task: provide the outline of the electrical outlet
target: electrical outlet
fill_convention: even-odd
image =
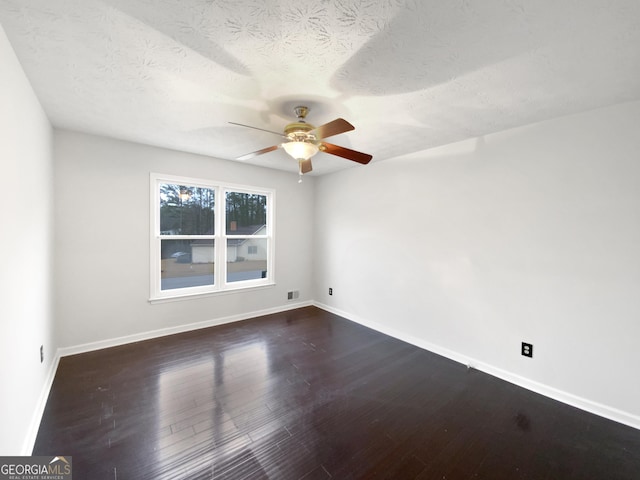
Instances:
[[[524,356],[531,358],[533,357],[533,345],[528,343],[522,342],[521,349],[521,354]]]
[[[44,359],[44,354],[43,345],[41,345],[40,348],[40,362],[43,363]]]
[[[293,298],[293,291],[289,291],[288,293],[287,291],[287,300],[292,300]]]
[[[333,290],[330,286],[329,291],[329,295],[333,295]]]

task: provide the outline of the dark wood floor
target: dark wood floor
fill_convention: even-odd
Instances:
[[[74,480],[119,479],[329,479],[580,479],[640,479],[640,431],[569,407],[317,309],[312,307],[223,326],[62,358],[39,431],[33,455],[73,455]]]

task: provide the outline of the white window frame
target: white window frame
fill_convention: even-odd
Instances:
[[[262,288],[275,285],[274,272],[274,253],[275,247],[274,232],[275,190],[188,177],[156,173],[150,173],[150,303],[188,298],[194,296],[209,295],[236,292],[256,288]],[[215,223],[213,235],[162,235],[160,231],[160,185],[164,183],[206,188],[215,190]],[[189,287],[161,290],[161,243],[163,239],[214,239],[214,285]],[[226,192],[236,192],[263,195],[267,197],[266,229],[264,235],[229,235],[226,231]],[[227,240],[237,238],[265,239],[267,243],[267,273],[265,278],[227,282]]]

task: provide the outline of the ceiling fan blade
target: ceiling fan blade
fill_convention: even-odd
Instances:
[[[266,132],[275,134],[282,137],[285,137],[282,132],[277,132],[261,128],[243,124],[238,123],[234,122],[227,122],[234,125],[235,125],[254,129]]]
[[[339,118],[316,128],[311,132],[315,134],[318,139],[322,139],[326,138],[355,129],[355,127],[345,120],[341,118]]]
[[[372,158],[372,155],[371,155],[353,150],[347,148],[324,142],[321,142],[321,151],[338,156],[363,164],[368,164]]]
[[[247,154],[236,158],[236,160],[248,160],[257,156],[276,150],[282,146],[280,145],[275,145]]]
[[[305,174],[312,171],[312,166],[311,159],[306,159],[308,160],[299,160],[299,165],[300,173]]]

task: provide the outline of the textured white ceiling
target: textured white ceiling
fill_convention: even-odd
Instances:
[[[341,116],[354,124],[357,130],[332,138],[330,142],[372,154],[375,162],[488,133],[619,102],[640,99],[640,0],[112,0],[0,0],[0,21],[54,126],[229,159],[279,142],[275,135],[227,124],[231,121],[279,131],[293,118],[292,108],[299,103],[312,107],[307,120],[316,126]],[[321,152],[314,159],[315,175],[346,167],[367,168]],[[298,166],[280,150],[254,158],[250,163],[293,171]]]

